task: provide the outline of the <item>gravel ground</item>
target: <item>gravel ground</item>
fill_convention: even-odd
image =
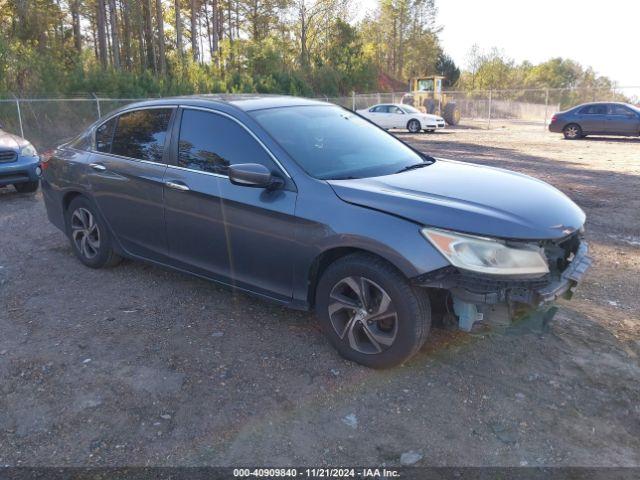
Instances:
[[[342,360],[323,338],[311,314],[296,312],[228,291],[205,281],[136,262],[126,262],[115,269],[96,271],[83,267],[74,257],[64,236],[47,222],[41,196],[18,195],[13,189],[0,189],[0,465],[345,465],[398,465],[403,453],[414,452],[419,465],[640,466],[640,194],[640,139],[589,139],[570,143],[536,125],[503,125],[489,131],[471,126],[430,135],[398,135],[432,155],[509,168],[549,181],[575,199],[588,213],[588,237],[596,263],[572,302],[562,302],[549,332],[542,334],[525,329],[513,334],[493,332],[471,335],[441,328],[434,329],[422,352],[402,367],[379,373]]]

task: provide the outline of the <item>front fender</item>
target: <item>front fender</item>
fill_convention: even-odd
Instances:
[[[295,212],[299,222],[296,232],[296,243],[299,247],[294,264],[294,289],[293,294],[295,302],[304,302],[308,297],[310,285],[310,273],[318,257],[331,250],[341,248],[351,248],[365,251],[378,255],[393,264],[408,279],[448,266],[448,262],[420,233],[421,225],[386,213],[344,202],[336,196],[330,186],[325,184],[326,188],[315,189],[314,195],[300,195]]]

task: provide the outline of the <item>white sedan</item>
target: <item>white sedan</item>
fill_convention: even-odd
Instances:
[[[423,130],[430,132],[445,128],[445,120],[441,117],[437,115],[427,114],[423,113],[411,106],[403,104],[379,104],[366,109],[357,110],[357,113],[368,119],[377,125],[385,129],[390,129],[394,128],[405,129],[412,133],[417,133]]]

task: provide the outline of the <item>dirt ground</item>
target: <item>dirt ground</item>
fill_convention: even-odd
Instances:
[[[12,188],[0,190],[0,465],[388,465],[398,465],[402,452],[417,452],[420,465],[517,466],[640,466],[640,139],[596,138],[570,142],[535,125],[495,125],[492,131],[470,126],[437,134],[398,135],[432,155],[513,169],[552,183],[573,198],[588,213],[587,234],[596,264],[572,301],[563,301],[548,333],[491,333],[472,335],[436,328],[421,352],[402,367],[380,373],[342,360],[323,338],[311,314],[295,312],[229,291],[204,281],[137,262],[127,262],[111,270],[95,271],[82,266],[74,257],[64,236],[47,222],[41,196],[18,195]]]

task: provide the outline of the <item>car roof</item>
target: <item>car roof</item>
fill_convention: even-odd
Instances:
[[[379,106],[394,106],[399,107],[408,106],[400,103],[380,103],[378,104],[373,105],[370,107],[367,108],[371,108]]]
[[[629,104],[624,102],[612,101],[598,101],[594,102],[589,102],[577,105],[575,108],[593,105],[605,105],[614,104],[626,106],[632,106]]]
[[[200,94],[196,95],[162,98],[137,102],[127,105],[125,109],[172,105],[183,105],[207,107],[218,105],[228,105],[244,111],[251,111],[272,108],[299,106],[322,105],[330,105],[326,102],[312,99],[282,95],[252,94]]]

